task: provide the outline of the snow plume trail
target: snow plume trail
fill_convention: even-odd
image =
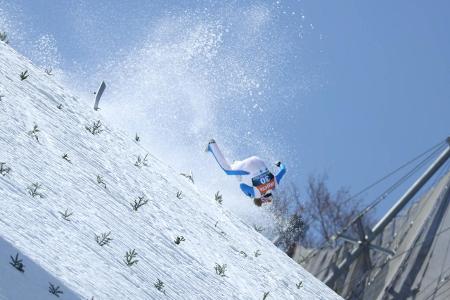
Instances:
[[[113,61],[97,77],[106,79],[108,86],[107,94],[101,106],[104,114],[108,115],[118,126],[130,132],[131,137],[137,132],[143,143],[152,152],[174,166],[177,170],[185,172],[192,169],[197,186],[212,196],[219,189],[224,196],[226,205],[242,215],[255,215],[255,209],[250,200],[241,194],[236,178],[227,177],[219,168],[212,157],[204,152],[209,139],[214,137],[223,149],[229,159],[241,159],[255,154],[267,159],[270,164],[275,158],[276,141],[270,119],[269,102],[265,94],[270,86],[271,52],[277,52],[276,47],[267,45],[263,39],[270,33],[271,13],[266,6],[252,6],[243,11],[220,17],[196,13],[164,17],[152,27],[146,39],[120,62]]]
[[[101,111],[116,127],[127,131],[132,139],[137,132],[146,148],[181,172],[193,171],[196,186],[211,196],[220,189],[225,205],[242,216],[252,216],[258,219],[264,210],[258,209],[240,192],[236,178],[226,176],[218,167],[212,157],[203,152],[210,138],[215,138],[230,161],[258,155],[270,164],[277,160],[286,161],[289,169],[294,170],[293,156],[280,127],[295,123],[297,101],[291,99],[299,85],[294,80],[288,88],[284,77],[294,50],[297,57],[300,49],[291,49],[291,41],[299,36],[295,28],[302,28],[303,17],[294,17],[290,12],[288,20],[280,2],[257,2],[250,4],[234,1],[223,4],[213,2],[197,3],[197,8],[180,8],[168,5],[157,8],[149,2],[137,7],[123,3],[106,1],[94,2],[79,0],[68,3],[53,3],[50,25],[34,26],[41,18],[40,14],[33,15],[26,3],[0,0],[0,18],[4,7],[12,20],[5,29],[13,35],[14,46],[40,66],[53,69],[53,73],[85,101],[86,105],[92,106],[93,95],[88,93],[97,89],[102,80],[106,80],[107,88],[100,105]],[[57,31],[52,22],[62,22],[64,30]],[[132,10],[133,19],[124,17],[122,12]],[[61,46],[64,55],[60,55],[57,46]],[[151,19],[146,11],[154,11]],[[46,9],[37,5],[43,14]],[[110,20],[117,22],[113,27]],[[119,29],[127,28],[126,33]]]

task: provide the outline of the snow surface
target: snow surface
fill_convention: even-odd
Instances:
[[[48,75],[10,47],[0,41],[0,95],[4,95],[0,102],[0,161],[12,170],[0,179],[0,299],[57,299],[48,292],[50,282],[61,289],[60,299],[223,299],[262,299],[265,292],[270,292],[266,299],[342,299],[280,251],[250,226],[216,203],[214,198],[199,193],[194,185],[166,164],[149,154],[147,166],[135,167],[137,155],[144,156],[148,152],[134,141],[134,137],[109,127],[99,111],[95,112]],[[124,263],[125,252],[136,248],[138,263],[130,267]],[[23,260],[25,273],[19,272],[8,263],[17,252]],[[95,235],[111,231],[112,241],[103,247],[96,243]],[[84,128],[98,120],[102,121],[104,131],[94,136]],[[142,194],[150,201],[137,211],[133,211],[130,204]],[[32,197],[27,189],[32,183],[41,183],[43,197]],[[214,268],[216,264],[227,264],[226,277],[217,275]],[[154,285],[159,278],[164,284],[165,294],[156,289]],[[38,141],[29,133],[35,124],[39,127]],[[61,215],[67,209],[74,213],[66,222]],[[30,77],[21,82],[19,74],[27,69]],[[97,183],[97,174],[103,177],[106,187]],[[178,235],[186,239],[178,245],[173,242]],[[300,289],[296,286],[301,280],[304,284]],[[182,190],[181,200],[175,195]],[[70,162],[62,158],[66,152]],[[262,253],[256,258],[255,251]]]

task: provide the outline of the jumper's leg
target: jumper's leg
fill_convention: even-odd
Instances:
[[[215,158],[220,167],[225,171],[227,170],[231,170],[231,166],[230,165],[225,158],[223,154],[217,145],[217,144],[214,139],[211,139],[209,143],[208,144],[207,151],[211,152]]]
[[[236,170],[232,168],[218,147],[214,139],[212,139],[208,144],[206,151],[207,149],[207,151],[212,153],[220,167],[222,168],[227,175],[247,175],[250,173],[249,172],[242,170]]]

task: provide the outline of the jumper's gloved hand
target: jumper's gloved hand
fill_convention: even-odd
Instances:
[[[281,163],[282,162],[278,161],[274,164],[278,167],[280,167]]]

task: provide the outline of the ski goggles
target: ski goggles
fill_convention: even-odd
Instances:
[[[264,198],[271,198],[272,196],[272,192],[271,194],[270,192],[262,196]]]

